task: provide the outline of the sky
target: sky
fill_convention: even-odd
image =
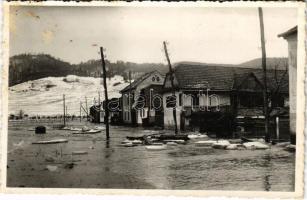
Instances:
[[[67,7],[15,6],[10,9],[10,56],[22,53],[46,53],[71,63],[77,63],[91,59],[100,59],[99,47],[104,46],[107,60],[114,62],[118,60],[141,63],[166,63],[162,43],[167,40],[171,62],[190,61],[196,62],[215,63],[238,64],[252,59],[261,57],[261,50],[258,8],[201,8],[191,7],[187,8],[171,7]],[[297,25],[297,8],[263,8],[267,57],[288,57],[287,41],[276,36]]]

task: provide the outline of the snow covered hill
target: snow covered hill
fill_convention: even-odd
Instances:
[[[85,97],[87,97],[88,107],[94,104],[94,99],[98,100],[98,90],[100,93],[101,102],[104,98],[104,91],[101,78],[85,77],[80,77],[72,75],[68,75],[67,77],[49,77],[26,82],[13,86],[9,88],[9,114],[16,114],[21,110],[30,116],[39,115],[54,115],[63,113],[63,94],[65,94],[68,114],[73,115],[71,114],[79,115],[79,108],[80,102],[81,100],[85,108]],[[107,80],[109,98],[120,97],[119,91],[128,85],[121,76],[115,76]]]

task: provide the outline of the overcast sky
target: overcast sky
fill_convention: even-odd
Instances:
[[[167,40],[169,44],[170,57],[172,62],[187,61],[214,63],[225,63],[234,64],[244,62],[261,56],[258,8],[162,8],[154,7],[148,8],[134,7],[19,7],[15,7],[11,9],[10,21],[10,56],[22,53],[46,53],[72,63],[77,63],[91,59],[100,59],[99,46],[103,46],[106,50],[107,59],[114,61],[121,60],[135,62],[165,62],[165,57],[162,50],[162,41]],[[286,40],[277,37],[277,35],[297,25],[297,10],[293,8],[264,8],[265,38],[266,36],[267,57],[288,57]]]

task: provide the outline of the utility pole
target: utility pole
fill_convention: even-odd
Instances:
[[[100,95],[100,91],[98,91],[98,103],[99,109],[98,107],[99,119],[99,124],[101,122],[100,118],[101,114],[101,108]]]
[[[65,94],[63,94],[63,115],[64,125],[65,128],[66,124],[66,120],[65,107],[66,107],[65,104]]]
[[[105,97],[105,117],[104,115],[105,119],[104,119],[106,126],[106,139],[109,140],[109,117],[108,100],[107,84],[106,81],[106,69],[104,57],[103,51],[103,47],[100,47],[101,58],[102,64],[103,75],[102,79],[103,77],[103,82]]]
[[[168,63],[169,69],[170,78],[171,82],[172,92],[172,96],[175,97],[176,101],[177,102],[176,96],[175,96],[174,79],[173,72],[170,60],[168,53],[167,46],[166,42],[164,41],[163,43],[165,55]],[[176,104],[173,108],[173,115],[175,127],[175,134],[179,133],[178,132],[177,124],[176,111]]]
[[[266,68],[266,53],[265,44],[264,27],[263,16],[263,12],[261,7],[258,8],[259,14],[260,28],[261,40],[262,58],[263,77],[263,100],[264,106],[263,104],[265,119],[265,140],[266,142],[270,142],[271,136],[270,138],[269,127],[269,123],[268,106],[267,87]]]

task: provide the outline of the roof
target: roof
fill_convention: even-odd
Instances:
[[[240,80],[243,80],[243,77],[247,76],[248,74],[253,73],[261,83],[262,81],[262,68],[255,69],[249,68],[238,67],[234,65],[213,64],[199,63],[187,63],[186,62],[177,64],[174,70],[175,78],[179,84],[175,87],[182,89],[203,89],[210,88],[210,90],[229,91],[234,89],[235,83],[235,77],[241,77]],[[267,82],[268,88],[273,87],[277,84],[275,80],[275,70],[267,70]],[[288,76],[285,76],[283,80],[283,90],[287,89],[288,80]],[[284,74],[285,70],[276,70],[277,74],[277,80],[280,80],[281,75]]]
[[[160,74],[162,77],[162,75],[159,71],[155,70],[147,73],[146,73],[135,80],[130,84],[120,91],[121,93],[131,90],[129,89],[133,90],[134,89],[146,79],[153,74],[156,73]]]
[[[289,85],[288,84],[289,80],[288,78],[288,74],[286,70],[279,70],[275,72],[274,70],[268,70],[266,76],[267,74],[267,84],[268,90],[276,90],[277,87],[279,87],[279,92],[286,93],[288,93],[289,89]],[[256,71],[245,73],[239,74],[235,74],[234,81],[233,89],[240,90],[241,90],[242,85],[245,89],[249,87],[249,86],[243,84],[247,84],[245,81],[250,77],[254,77],[255,80],[259,85],[258,89],[262,90],[263,86],[263,71],[261,70],[256,70]],[[256,89],[258,88],[254,88],[254,90]]]
[[[296,26],[292,28],[283,33],[279,34],[278,37],[281,37],[286,38],[293,35],[297,34],[297,26]]]

